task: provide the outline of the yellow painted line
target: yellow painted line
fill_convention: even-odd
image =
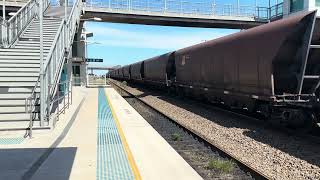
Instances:
[[[131,151],[129,147],[125,137],[123,131],[121,127],[118,119],[113,107],[109,98],[108,93],[107,94],[105,90],[105,92],[107,99],[109,105],[114,119],[122,142],[126,153],[128,158],[129,163],[133,172],[135,179],[136,180],[142,180],[140,173],[138,169]]]

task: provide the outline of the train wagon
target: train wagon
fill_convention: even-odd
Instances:
[[[275,121],[287,126],[303,129],[307,129],[319,122],[320,111],[318,90],[320,83],[320,61],[319,56],[320,52],[314,48],[318,46],[311,46],[311,42],[320,42],[318,36],[313,35],[316,13],[317,12],[301,12],[284,19],[276,21],[237,33],[172,52],[143,61],[143,65],[139,64],[132,65],[131,77],[141,77],[143,83],[160,87],[164,90],[173,89],[179,94],[183,94],[221,104],[231,108],[244,109],[250,112],[258,112],[267,119]]]
[[[175,65],[176,71],[175,82],[182,92],[191,92],[193,96],[204,95],[211,100],[225,103],[228,107],[246,108],[250,111],[258,111],[274,119],[278,119],[283,123],[287,123],[291,125],[299,126],[310,123],[314,118],[313,109],[308,107],[316,107],[314,103],[316,97],[307,90],[317,84],[305,82],[303,92],[299,92],[304,72],[304,66],[307,62],[308,48],[312,34],[313,26],[315,19],[315,12],[305,12],[290,17],[224,37],[176,51],[175,54]],[[319,59],[314,65],[319,69],[320,59]]]
[[[131,76],[131,80],[138,81],[142,81],[142,80],[144,77],[144,61],[142,61],[129,65],[131,66],[131,70],[130,74]]]
[[[127,65],[123,67],[122,69],[122,73],[123,77],[122,75],[123,80],[130,80],[130,65]]]
[[[169,72],[170,70],[171,73],[174,62],[174,54],[175,53],[171,52],[166,54],[149,59],[144,61],[144,82],[147,83],[162,86],[168,86],[169,81],[168,81],[170,77],[168,77]]]

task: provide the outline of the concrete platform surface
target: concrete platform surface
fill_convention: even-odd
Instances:
[[[134,110],[112,87],[107,88],[82,88],[74,90],[74,103],[66,113],[61,115],[56,128],[49,132],[44,134],[35,134],[34,138],[25,140],[19,144],[0,145],[0,179],[6,179],[10,180],[21,179],[50,180],[68,180],[114,179],[181,180],[193,180],[202,179],[166,141],[147,123],[145,119]],[[103,174],[99,174],[99,167],[105,170],[109,168],[112,164],[109,160],[105,162],[100,162],[110,155],[110,150],[113,149],[121,150],[121,147],[125,147],[121,154],[113,154],[117,167],[125,167],[119,160],[130,163],[130,168],[122,168],[127,171],[131,169],[134,175],[127,178],[118,178],[121,177],[126,177],[121,174],[110,176],[110,171],[103,171]],[[121,140],[116,141],[116,133],[121,136]],[[106,147],[106,149],[101,155],[99,149]],[[104,118],[109,118],[109,121],[100,121]],[[112,129],[110,128],[112,124],[117,125]],[[107,141],[107,137],[114,138]],[[105,96],[100,96],[103,91]]]
[[[109,101],[124,133],[127,142],[139,170],[142,179],[158,180],[189,180],[202,179],[197,173],[161,136],[157,131],[153,129],[151,125],[132,107],[112,88],[106,88],[105,91]]]

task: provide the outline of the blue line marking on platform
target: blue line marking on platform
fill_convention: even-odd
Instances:
[[[133,180],[134,176],[131,168],[129,164],[127,156],[124,148],[114,119],[103,88],[99,88],[98,103],[98,129],[97,160],[97,180]]]

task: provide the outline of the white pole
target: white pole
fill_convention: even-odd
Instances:
[[[3,6],[2,10],[3,12],[2,17],[3,15],[3,21],[1,25],[3,34],[2,35],[2,42],[3,44],[1,45],[5,46],[6,45],[6,41],[4,42],[3,40],[7,37],[7,33],[4,32],[7,32],[7,28],[6,30],[7,27],[5,23],[6,22],[5,19],[6,21],[5,8],[5,0],[3,0]]]
[[[257,0],[255,0],[255,12],[256,16],[260,16],[258,14],[258,4]]]
[[[46,103],[46,96],[45,98],[46,91],[46,87],[44,76],[44,69],[43,44],[43,1],[41,0],[39,2],[39,22],[40,40],[40,126],[44,126],[45,111]]]
[[[3,11],[2,15],[4,20],[6,19],[5,8],[5,0],[3,0],[3,4],[2,11]]]
[[[87,56],[87,36],[85,33],[85,56],[84,60],[85,58],[86,72],[86,79],[87,77],[86,83],[88,87],[89,85],[89,81],[88,68],[88,64],[86,60]]]
[[[68,1],[69,0],[65,0],[64,4],[65,2],[65,11],[64,9],[65,13],[65,19],[66,23],[68,19],[67,15]]]
[[[164,0],[164,12],[168,11],[167,10],[167,0]]]
[[[240,13],[240,2],[241,1],[237,0],[237,14],[239,17]]]

